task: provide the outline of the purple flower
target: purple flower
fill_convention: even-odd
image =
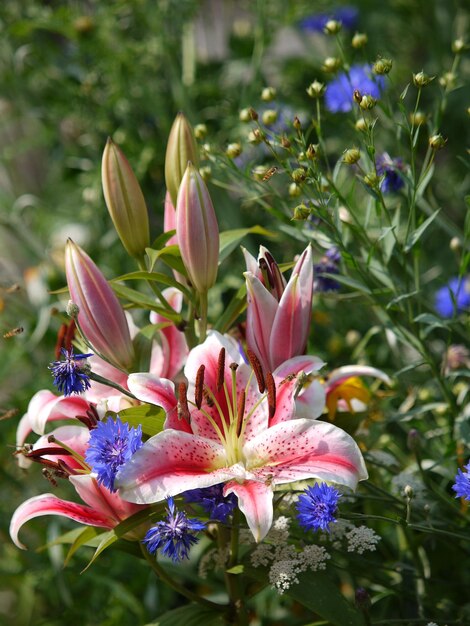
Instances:
[[[306,530],[318,530],[329,531],[329,524],[337,521],[336,516],[338,499],[341,497],[338,491],[325,483],[316,484],[308,488],[299,498],[296,507],[298,511],[297,519],[302,527]]]
[[[65,358],[65,361],[54,361],[48,366],[54,377],[53,383],[64,396],[69,396],[74,393],[79,394],[84,392],[90,388],[90,380],[88,375],[87,364],[82,361],[94,355],[92,353],[84,354],[73,354],[73,347],[69,350],[62,348],[61,351]]]
[[[374,76],[369,65],[360,65],[356,64],[351,67],[348,73],[342,72],[333,80],[328,84],[325,93],[325,105],[328,111],[334,113],[351,111],[353,104],[353,94],[356,89],[363,95],[369,95],[377,99],[380,97],[385,85],[385,81],[383,76]]]
[[[148,531],[143,541],[149,553],[154,554],[160,549],[164,555],[177,562],[189,557],[189,550],[192,545],[198,542],[198,540],[193,533],[199,532],[205,529],[206,524],[196,518],[188,519],[185,513],[176,509],[173,498],[167,499],[168,507],[166,520],[161,520]]]
[[[192,502],[201,505],[211,519],[216,521],[225,522],[228,516],[231,515],[237,504],[237,500],[234,494],[230,494],[226,497],[223,496],[223,483],[206,488],[195,489],[187,491],[183,494],[187,502]]]
[[[359,12],[357,8],[352,6],[346,6],[335,8],[328,12],[309,15],[299,22],[299,26],[302,30],[310,32],[323,32],[326,24],[329,20],[335,20],[341,23],[344,29],[352,30],[357,26]]]
[[[438,314],[445,318],[451,318],[455,315],[470,310],[470,278],[455,278],[450,279],[447,285],[439,289],[435,295],[435,308]]]
[[[467,471],[464,472],[459,469],[457,474],[455,477],[455,483],[452,488],[456,493],[456,498],[463,498],[468,501],[470,501],[470,462],[463,468]]]
[[[380,186],[383,193],[393,193],[399,191],[404,185],[404,181],[401,173],[404,168],[403,160],[400,158],[392,158],[385,152],[377,158],[377,173],[379,176],[383,176]]]
[[[325,254],[320,261],[320,262],[314,265],[314,291],[319,292],[339,291],[341,285],[333,278],[326,274],[334,274],[339,275],[339,264],[341,257],[339,250],[335,247],[331,247]]]
[[[85,454],[85,460],[97,475],[97,481],[111,491],[115,493],[114,481],[118,471],[142,445],[142,429],[140,425],[136,428],[131,428],[128,423],[122,423],[118,416],[115,420],[99,421],[95,429],[91,431],[88,449]]]

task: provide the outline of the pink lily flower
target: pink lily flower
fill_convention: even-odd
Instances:
[[[358,481],[368,477],[360,449],[348,434],[331,424],[304,418],[295,418],[295,399],[298,375],[302,372],[311,373],[324,365],[319,359],[311,356],[297,356],[285,362],[271,373],[263,370],[256,356],[249,354],[251,365],[244,363],[235,341],[212,331],[205,342],[190,351],[184,371],[190,386],[180,385],[178,400],[172,381],[141,373],[129,375],[128,387],[140,400],[162,406],[167,414],[165,430],[149,439],[117,473],[115,484],[122,498],[142,505],[160,501],[188,490],[225,483],[224,496],[234,492],[256,540],[261,541],[268,532],[273,520],[273,492],[277,485],[313,478],[340,483],[355,488]]]
[[[266,248],[261,247],[258,262],[245,250],[245,255],[248,270],[245,274],[247,290],[247,345],[257,356],[265,370],[271,371],[287,360],[304,352],[307,344],[310,327],[313,289],[313,268],[311,247],[309,244],[298,260],[287,284],[272,256]]]
[[[18,539],[19,531],[26,522],[39,516],[50,515],[59,515],[86,525],[111,529],[144,507],[122,500],[117,493],[112,493],[97,482],[93,474],[80,472],[86,472],[86,466],[77,459],[83,458],[88,445],[89,429],[79,426],[64,426],[56,429],[51,433],[75,452],[76,457],[66,453],[60,455],[52,451],[61,448],[60,444],[48,442],[49,435],[39,438],[32,448],[31,457],[49,467],[56,466],[59,471],[66,475],[85,504],[63,500],[50,493],[43,494],[28,499],[17,508],[10,522],[10,535],[12,540],[19,549],[27,549]]]

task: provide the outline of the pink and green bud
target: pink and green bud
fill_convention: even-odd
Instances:
[[[103,153],[102,164],[102,183],[105,200],[108,210],[120,239],[128,253],[133,257],[140,258],[145,254],[145,248],[150,246],[148,214],[146,204],[140,186],[130,165],[123,153],[109,137]]]
[[[67,281],[71,299],[78,307],[78,323],[83,333],[95,352],[117,367],[127,370],[131,367],[134,357],[133,347],[126,318],[118,299],[102,273],[91,259],[79,246],[69,239],[66,244],[65,255],[65,266]]]
[[[181,183],[176,206],[176,230],[182,259],[188,273],[189,279],[194,288],[200,293],[206,293],[215,283],[218,268],[219,252],[219,232],[217,220],[213,205],[207,188],[200,174],[195,166],[189,163]]]
[[[187,167],[188,162],[193,163],[197,168],[199,164],[199,158],[198,149],[192,127],[184,115],[180,112],[176,118],[170,131],[165,158],[165,176],[166,186],[169,192],[173,206],[176,206],[179,187]]]

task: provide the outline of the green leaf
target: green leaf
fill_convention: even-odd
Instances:
[[[142,426],[142,431],[147,435],[152,436],[162,431],[165,418],[165,411],[160,407],[148,404],[144,404],[139,406],[125,409],[119,411],[119,415],[122,421],[127,422],[130,426],[137,427],[140,423]]]
[[[310,572],[299,575],[299,584],[294,584],[284,593],[335,626],[365,626],[364,618],[360,612],[343,596],[334,582],[324,572]],[[265,568],[254,568],[250,566],[245,568],[245,573],[252,578],[260,582],[267,581],[267,572]]]
[[[214,326],[215,329],[222,333],[226,332],[230,328],[237,318],[244,310],[246,307],[246,286],[242,285],[234,296],[217,321]]]
[[[226,573],[232,574],[236,575],[241,574],[244,572],[244,566],[243,564],[239,564],[227,570],[226,569]]]
[[[158,282],[170,287],[174,287],[189,297],[191,297],[191,293],[190,290],[172,277],[162,273],[150,271],[134,271],[112,279],[109,283],[131,280],[144,280]]]
[[[347,277],[343,275],[331,275],[336,281],[355,290],[359,291],[366,294],[372,294],[371,290],[362,283],[351,278]]]
[[[182,260],[179,248],[177,245],[169,245],[159,250],[155,250],[151,248],[146,248],[146,252],[150,262],[149,270],[152,271],[153,268],[158,260],[162,261],[170,267],[184,276],[188,276]]]
[[[259,234],[274,240],[278,236],[273,232],[268,230],[258,225],[256,225],[250,228],[236,229],[220,232],[219,257],[219,263],[225,260],[247,234]]]
[[[78,548],[84,545],[89,545],[89,542],[103,532],[102,529],[88,526],[83,529],[80,529],[80,533],[73,542],[70,547],[64,561],[64,568],[68,564],[71,558]]]
[[[184,623],[184,626],[201,626],[202,623],[205,626],[224,626],[225,622],[219,612],[196,604],[189,604],[187,605],[167,612],[155,621],[148,624],[145,626],[180,626]]]
[[[177,324],[181,322],[181,316],[176,311],[172,312],[157,304],[155,300],[135,290],[118,283],[112,283],[111,285],[116,294],[120,297],[128,300],[133,305],[138,308],[150,309],[171,320]]]
[[[87,565],[82,571],[81,573],[87,570],[103,551],[105,550],[118,540],[118,538],[113,529],[109,531],[104,533],[103,532],[101,541],[96,550],[93,556]]]
[[[154,241],[152,244],[151,248],[155,250],[159,250],[163,248],[170,239],[176,234],[176,230],[172,230],[170,231],[164,232],[159,235]]]
[[[427,229],[437,216],[441,210],[439,208],[429,217],[412,233],[410,235],[407,242],[404,247],[404,251],[406,252],[410,251],[419,240]]]

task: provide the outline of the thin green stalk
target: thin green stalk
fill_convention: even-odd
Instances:
[[[199,294],[199,343],[203,343],[206,338],[207,333],[208,311],[208,296],[207,292]]]

